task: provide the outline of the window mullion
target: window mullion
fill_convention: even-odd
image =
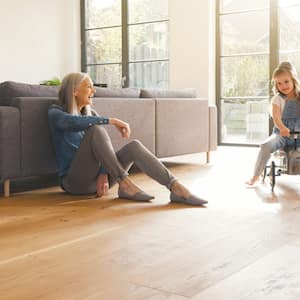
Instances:
[[[220,31],[221,33],[220,26],[220,0],[216,0],[216,22],[215,26],[216,30],[216,63],[215,68],[216,80],[215,78],[216,84],[216,97],[217,113],[218,117],[217,122],[218,122],[217,127],[218,128],[217,133],[217,140],[218,144],[222,144],[222,122],[221,113],[222,115],[221,106],[222,106],[221,99],[222,95],[221,94],[221,48],[220,50],[221,45],[220,44],[221,38]]]
[[[270,38],[269,42],[270,48],[270,54],[269,67],[270,79],[272,76],[273,70],[275,69],[279,62],[279,30],[278,9],[278,0],[270,0],[270,17],[269,30]],[[271,88],[270,90],[270,95],[271,93]]]
[[[279,63],[279,29],[278,8],[278,0],[270,0],[270,15],[269,32],[270,38],[269,43],[270,47],[269,66],[269,78],[271,79],[272,78],[272,74],[274,70]],[[269,133],[271,133],[273,126],[273,122],[271,118],[270,117],[269,124]],[[270,96],[272,95],[272,91],[271,80],[269,80],[270,84],[269,85],[269,92]]]
[[[129,72],[128,61],[129,56],[128,35],[128,0],[121,0],[122,2],[122,87],[128,87],[129,83]]]
[[[86,36],[85,27],[86,13],[85,8],[86,2],[85,0],[81,0],[80,2],[81,14],[81,70],[84,72],[88,71],[87,70],[86,66],[87,62],[86,53]]]

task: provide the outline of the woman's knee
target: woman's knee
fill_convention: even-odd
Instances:
[[[140,140],[136,139],[135,139],[131,141],[127,144],[127,146],[132,149],[140,149],[145,147]]]
[[[93,137],[98,137],[99,139],[99,136],[106,137],[108,137],[108,134],[106,130],[103,126],[99,125],[94,125],[90,127],[86,130],[86,134],[90,134]]]
[[[125,149],[131,153],[138,153],[145,150],[146,149],[142,142],[136,139],[134,139],[124,146],[125,147],[127,148]]]

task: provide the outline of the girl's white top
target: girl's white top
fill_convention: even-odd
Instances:
[[[286,100],[280,95],[276,95],[274,96],[273,96],[271,100],[271,104],[274,104],[280,107],[280,110],[281,116],[286,102]]]

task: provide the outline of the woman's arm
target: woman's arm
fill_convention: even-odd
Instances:
[[[72,115],[61,110],[62,109],[54,108],[50,108],[48,111],[48,116],[49,120],[53,125],[53,126],[62,130],[71,131],[80,131],[84,130],[93,125],[98,124],[109,124],[109,118],[97,116],[80,116]]]
[[[119,119],[115,118],[109,118],[109,124],[116,126],[116,127],[120,132],[123,138],[128,139],[130,137],[131,131],[129,124]]]
[[[272,104],[272,109],[271,113],[273,120],[274,124],[280,131],[280,135],[283,136],[289,136],[290,134],[290,130],[284,125],[282,121],[281,116],[280,106],[276,105],[277,104]]]

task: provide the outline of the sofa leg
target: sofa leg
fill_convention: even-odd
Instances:
[[[7,178],[4,182],[4,197],[9,197],[10,195],[10,180],[8,179]]]
[[[208,152],[210,151],[206,152],[206,163],[209,163],[210,161],[210,152]]]

